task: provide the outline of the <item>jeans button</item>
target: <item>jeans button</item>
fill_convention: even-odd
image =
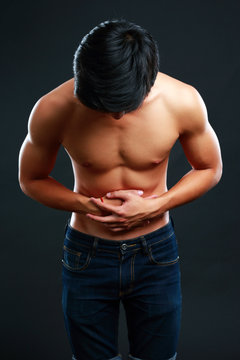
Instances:
[[[127,244],[125,243],[124,242],[121,246],[122,251],[123,250],[126,250],[127,248]]]

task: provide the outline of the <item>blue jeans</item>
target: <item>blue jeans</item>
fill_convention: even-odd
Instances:
[[[128,358],[132,360],[175,360],[181,320],[181,307],[182,301],[178,247],[172,216],[170,216],[170,221],[164,226],[143,236],[120,241],[111,240],[88,235],[78,231],[67,224],[65,231],[62,258],[62,304],[65,326],[72,352],[72,360],[117,360],[123,358],[118,352],[118,330],[120,301],[122,301],[126,316],[128,333],[129,347]]]

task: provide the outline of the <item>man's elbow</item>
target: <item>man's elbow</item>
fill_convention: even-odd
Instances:
[[[31,185],[32,181],[25,176],[19,171],[18,177],[18,181],[20,188],[25,195],[29,196]]]
[[[20,188],[25,195],[27,195],[27,191],[28,185],[27,187],[27,182],[21,175],[20,173],[18,176],[18,181]]]
[[[216,185],[220,182],[223,172],[223,164],[221,163],[218,167],[213,169],[214,178],[215,184]]]

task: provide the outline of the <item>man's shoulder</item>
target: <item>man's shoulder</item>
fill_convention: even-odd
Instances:
[[[192,96],[196,90],[192,85],[182,81],[169,75],[168,74],[159,72],[158,74],[157,81],[157,86],[159,89],[162,96],[171,101],[171,100],[175,102],[179,102],[179,106],[181,103],[180,99],[181,100],[185,100],[187,96]]]
[[[37,102],[39,107],[43,111],[54,113],[55,112],[63,114],[67,112],[71,111],[76,102],[76,99],[74,98],[73,89],[74,84],[72,79],[69,80],[59,85],[47,93],[42,96]]]
[[[203,100],[197,89],[193,86],[161,72],[158,78],[159,94],[162,102],[167,109],[171,116],[176,122],[176,125],[179,130],[179,132],[189,130],[192,128],[203,127],[204,117],[206,118],[206,108]]]
[[[161,98],[173,115],[174,114],[180,115],[190,111],[194,111],[194,108],[196,108],[199,102],[200,95],[197,89],[192,85],[184,82],[178,79],[163,73],[159,73],[158,80],[159,94]]]
[[[68,89],[65,84],[61,84],[61,85],[47,93],[37,100],[33,107],[29,117],[28,127],[30,132],[38,134],[42,133],[46,135],[52,133],[59,137],[59,134],[62,134],[64,130],[67,121],[70,117],[72,113],[74,108],[70,89],[68,83]]]
[[[64,122],[69,118],[74,110],[76,105],[76,100],[73,94],[73,89],[71,89],[71,81],[67,81],[40,97],[36,102],[33,107],[30,118],[34,118],[35,122],[49,123],[59,125]]]

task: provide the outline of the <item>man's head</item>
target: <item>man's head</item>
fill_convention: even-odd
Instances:
[[[135,24],[124,20],[109,20],[101,23],[90,31],[82,40],[75,53],[73,65],[74,72],[75,86],[74,92],[76,97],[85,105],[90,108],[100,111],[111,113],[129,112],[138,108],[146,97],[154,83],[158,72],[159,64],[159,57],[157,44],[152,37],[146,30]]]

